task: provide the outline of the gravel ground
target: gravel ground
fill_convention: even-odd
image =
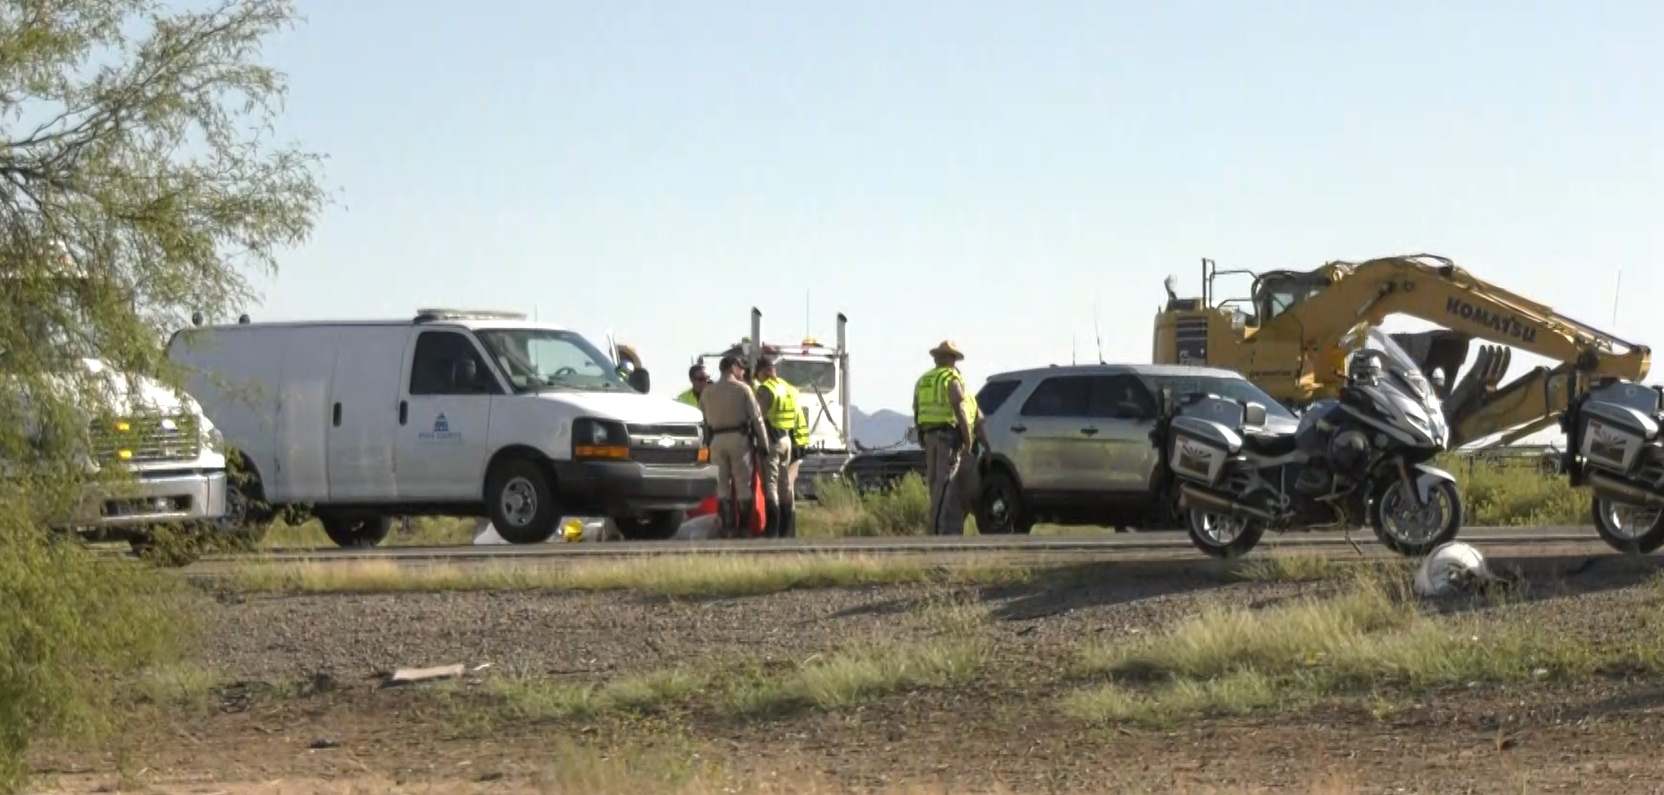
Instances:
[[[1002,634],[1022,633],[1028,648],[1061,647],[1100,633],[1131,633],[1156,628],[1195,611],[1205,599],[1273,598],[1299,591],[1296,585],[1240,585],[1221,591],[1216,580],[1203,576],[1177,576],[1064,587],[1026,586],[963,588],[924,586],[797,591],[765,597],[689,601],[615,593],[483,592],[413,593],[355,596],[242,596],[205,603],[201,613],[207,643],[199,659],[237,679],[272,681],[305,680],[319,673],[355,680],[397,667],[484,663],[557,675],[608,676],[733,655],[801,658],[858,639],[883,638],[903,640],[931,632],[929,627],[906,618],[940,599],[970,600],[991,612]],[[1077,573],[1059,570],[1060,580],[1080,578]]]
[[[1336,791],[1512,793],[1561,791],[1656,792],[1664,778],[1664,759],[1657,754],[1664,691],[1647,679],[1610,678],[1573,685],[1471,686],[1406,702],[1386,718],[1360,706],[1245,718],[1196,720],[1167,729],[1086,730],[1057,714],[1054,697],[1067,685],[1061,672],[1079,643],[1133,639],[1172,625],[1210,602],[1266,607],[1327,584],[1240,584],[1222,587],[1206,577],[1085,581],[1077,571],[1058,578],[1073,585],[984,588],[896,587],[796,592],[763,597],[682,602],[617,594],[472,593],[206,598],[202,613],[207,640],[199,659],[238,680],[305,681],[327,672],[338,687],[258,709],[222,711],[153,733],[137,749],[153,789],[177,791],[192,781],[420,780],[467,792],[482,780],[525,784],[549,766],[551,742],[576,737],[607,745],[629,736],[687,732],[702,754],[753,780],[782,776],[830,780],[849,788],[876,792],[897,783],[947,781],[957,793],[1004,785],[1018,792],[1308,790],[1314,778],[1345,783]],[[969,600],[990,612],[996,670],[963,687],[894,695],[845,710],[801,713],[763,723],[690,715],[643,725],[498,725],[487,738],[459,733],[420,691],[378,689],[365,679],[395,667],[487,663],[597,683],[625,673],[731,656],[801,659],[865,638],[920,639],[933,631],[925,606],[945,597]],[[1661,592],[1637,571],[1602,563],[1565,582],[1535,588],[1534,600],[1491,609],[1496,618],[1599,644],[1654,630],[1641,622],[1657,611]],[[326,737],[340,747],[322,752],[307,745]],[[90,764],[65,757],[42,764]]]

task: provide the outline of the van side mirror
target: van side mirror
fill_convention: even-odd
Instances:
[[[1143,419],[1144,408],[1137,403],[1132,401],[1123,401],[1116,404],[1115,409],[1117,419]]]
[[[1256,426],[1263,426],[1267,418],[1267,409],[1263,404],[1256,402],[1249,402],[1245,404],[1244,415],[1244,421],[1245,425]]]

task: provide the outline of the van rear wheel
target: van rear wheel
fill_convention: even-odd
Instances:
[[[334,544],[343,548],[369,548],[377,546],[387,537],[391,529],[391,517],[369,514],[324,512],[316,515],[326,534]]]
[[[562,515],[556,503],[550,478],[538,464],[524,459],[509,459],[494,467],[488,479],[487,505],[493,527],[501,538],[511,544],[536,544],[548,541],[555,533]]]

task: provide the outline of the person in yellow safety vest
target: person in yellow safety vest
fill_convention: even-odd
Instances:
[[[709,376],[704,365],[701,363],[692,365],[688,371],[688,377],[691,384],[690,388],[678,395],[676,400],[692,407],[699,408],[699,399],[705,387],[709,382]]]
[[[957,490],[959,470],[972,451],[974,429],[970,417],[974,410],[967,399],[968,391],[957,365],[965,356],[949,341],[944,341],[930,351],[935,366],[916,381],[913,403],[914,424],[918,439],[925,452],[927,486],[929,490],[929,530],[931,534],[960,535],[964,533],[964,515]]]
[[[770,454],[762,467],[762,485],[765,501],[765,537],[791,537],[795,532],[795,454],[799,437],[806,445],[807,429],[805,419],[800,409],[800,394],[794,386],[778,377],[775,359],[770,355],[760,359],[756,367],[756,394],[767,431]]]

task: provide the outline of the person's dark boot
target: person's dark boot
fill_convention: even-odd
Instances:
[[[718,536],[722,538],[729,538],[734,536],[736,526],[733,500],[727,499],[719,499],[718,504],[719,531]]]
[[[796,537],[795,515],[795,505],[782,505],[780,508],[780,521],[779,536],[782,538],[792,538]]]
[[[753,516],[754,504],[752,500],[736,501],[736,525],[735,536],[741,538],[752,538],[752,531],[750,526]]]
[[[780,506],[773,502],[765,502],[765,521],[763,537],[772,539],[780,536]]]

